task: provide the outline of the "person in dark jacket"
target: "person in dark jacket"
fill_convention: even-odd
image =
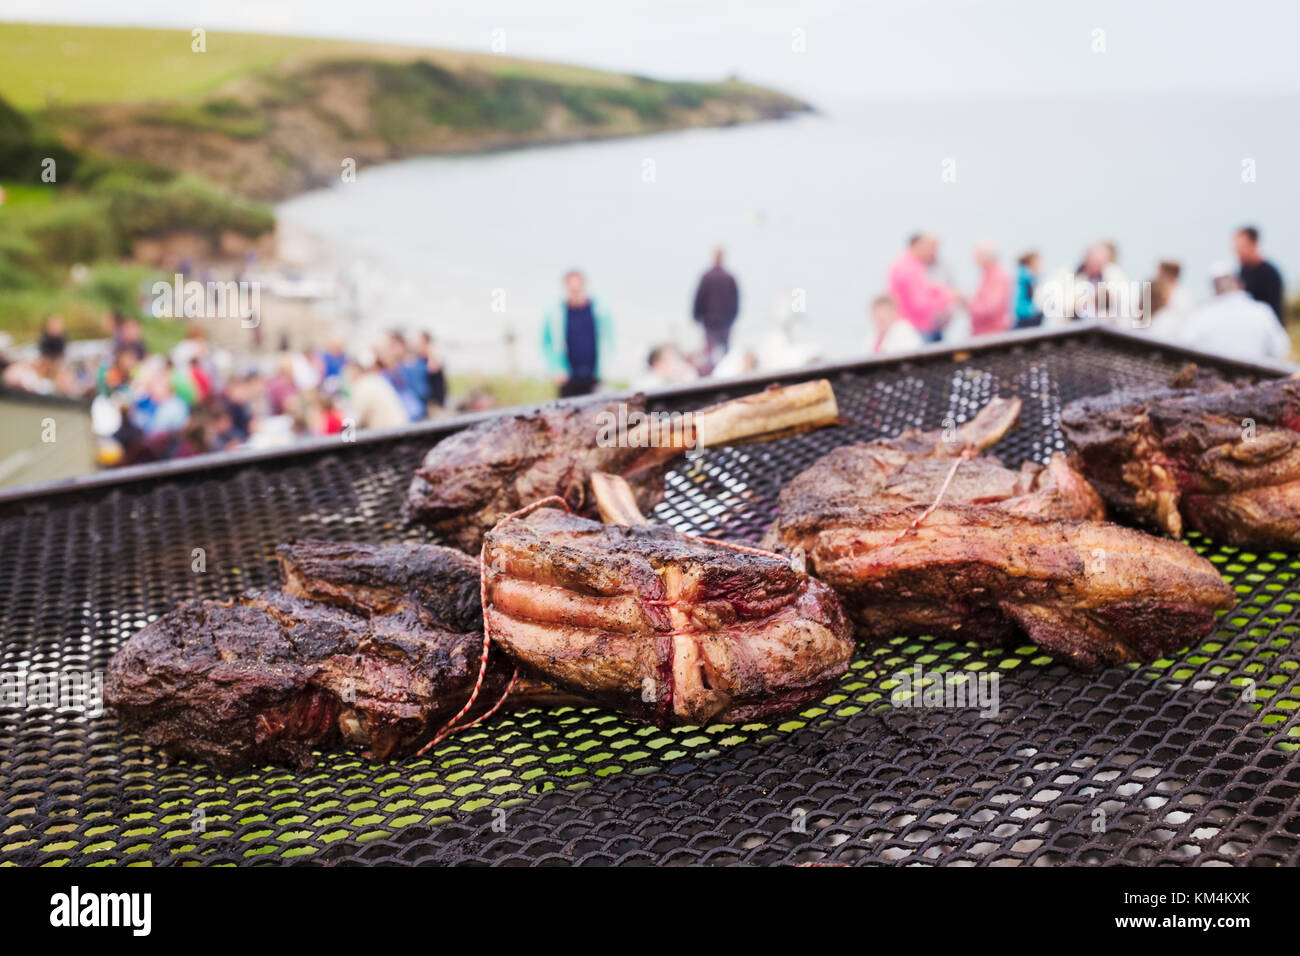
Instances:
[[[423,358],[427,376],[426,383],[428,403],[440,411],[446,404],[447,388],[445,373],[441,356],[434,344],[432,336],[428,332],[422,331],[417,334],[417,351]]]
[[[614,352],[614,329],[612,319],[601,302],[587,294],[584,273],[572,269],[564,277],[564,298],[549,309],[543,317],[542,344],[543,359],[553,375],[561,398],[585,395],[594,392],[610,366]]]
[[[38,350],[41,357],[54,360],[59,360],[63,358],[66,348],[67,341],[63,317],[59,315],[51,315],[44,322],[39,340]]]
[[[720,248],[715,252],[714,265],[701,277],[694,299],[693,312],[694,320],[701,324],[705,332],[707,362],[710,369],[728,351],[731,331],[739,311],[739,294],[736,280],[723,268],[724,250]]]
[[[1234,234],[1234,249],[1240,264],[1239,275],[1243,286],[1252,298],[1267,305],[1273,310],[1279,321],[1285,323],[1284,285],[1279,271],[1272,263],[1264,259],[1259,250],[1259,231],[1254,226],[1244,226]]]

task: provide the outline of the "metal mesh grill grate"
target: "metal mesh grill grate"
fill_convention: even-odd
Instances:
[[[1080,676],[1030,645],[993,652],[945,639],[902,639],[862,649],[837,693],[782,725],[653,730],[601,711],[554,710],[501,716],[447,742],[427,757],[382,765],[331,753],[305,774],[273,768],[226,778],[199,764],[167,764],[112,720],[52,709],[0,709],[0,863],[321,862],[683,863],[915,862],[1014,865],[1108,862],[1273,864],[1300,860],[1300,743],[1295,554],[1243,552],[1192,539],[1235,585],[1242,602],[1201,645],[1152,664]],[[188,597],[222,597],[274,582],[273,549],[299,535],[370,540],[422,537],[395,520],[409,474],[431,439],[406,438],[0,506],[0,675],[19,680],[30,671],[101,670],[127,636]],[[765,445],[715,451],[675,472],[656,518],[688,532],[756,539],[769,521],[781,484],[836,444],[969,417],[993,394],[1017,394],[1026,402],[1019,424],[994,451],[1011,465],[1063,447],[1054,421],[1062,403],[1117,386],[1161,380],[1183,360],[1092,334],[976,353],[963,362],[944,357],[845,372],[832,379],[848,426]],[[927,671],[999,671],[1000,712],[890,707],[891,676],[920,662]],[[206,573],[191,571],[193,548],[206,551]]]

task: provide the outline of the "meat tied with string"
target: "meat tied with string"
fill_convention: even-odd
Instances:
[[[677,416],[648,416],[645,395],[549,405],[531,413],[496,417],[447,437],[428,452],[411,481],[402,511],[406,521],[424,524],[449,543],[477,556],[484,534],[499,518],[547,497],[558,496],[575,512],[596,516],[589,485],[591,473],[599,471],[622,476],[633,489],[639,508],[646,513],[665,497],[665,475],[688,450],[738,442],[770,439],[836,423],[838,413],[833,391],[824,379],[764,391]]]
[[[768,720],[824,698],[846,671],[855,648],[850,625],[831,590],[775,556],[684,535],[667,528],[606,526],[552,506],[502,520],[485,538],[486,590],[485,619],[492,642],[517,662],[553,684],[659,726]]]
[[[1168,388],[1122,390],[1068,404],[1061,413],[1061,428],[1072,449],[1072,460],[1115,511],[1177,539],[1187,527],[1224,543],[1245,547],[1293,549],[1300,545],[1300,382],[1293,378],[1271,380],[1256,384],[1228,383],[1187,369]]]
[[[864,637],[879,639],[911,634],[952,635],[993,647],[1018,642],[1023,634],[1082,669],[1156,657],[1203,637],[1212,628],[1216,612],[1234,606],[1234,594],[1212,565],[1189,547],[1104,522],[1101,498],[1059,454],[1045,467],[1032,463],[1011,470],[992,457],[971,457],[996,443],[1016,421],[1020,402],[995,399],[963,428],[941,432],[909,432],[894,438],[838,448],[795,478],[780,494],[777,517],[763,544],[801,556],[811,572],[837,590]]]
[[[457,551],[425,544],[347,545],[308,541],[278,549],[285,589],[249,592],[232,601],[192,600],[160,618],[132,636],[109,663],[105,699],[127,726],[170,755],[201,760],[229,773],[268,762],[304,768],[314,763],[316,750],[352,748],[377,761],[414,752],[467,703],[479,677],[482,644],[479,563]],[[497,654],[484,671],[479,696],[463,721],[473,720],[500,703],[514,668]],[[578,702],[538,681],[517,681],[505,703],[513,708]]]

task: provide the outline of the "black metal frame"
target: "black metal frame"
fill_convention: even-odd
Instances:
[[[758,372],[723,380],[709,379],[646,392],[650,401],[677,400],[699,395],[715,396],[720,392],[741,392],[777,383],[805,381],[847,371],[894,366],[903,362],[924,361],[997,350],[1012,346],[1093,335],[1107,336],[1183,356],[1190,362],[1209,362],[1218,367],[1233,366],[1245,374],[1275,376],[1294,374],[1298,367],[1289,363],[1261,360],[1253,361],[1221,357],[1118,329],[1097,319],[1046,330],[1032,329],[980,337],[958,346],[940,343],[903,355],[868,356],[840,362],[813,364],[772,373]],[[204,454],[176,460],[130,466],[44,484],[0,488],[0,504],[209,470],[241,467],[255,463],[310,456],[319,452],[339,450],[340,438],[303,439],[285,447]],[[362,446],[415,436],[437,439],[503,413],[503,409],[451,416],[395,428],[369,430],[359,433],[351,444]],[[523,414],[545,402],[508,409]],[[559,401],[580,402],[581,398]]]

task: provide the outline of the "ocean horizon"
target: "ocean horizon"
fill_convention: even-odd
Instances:
[[[453,370],[542,372],[536,340],[542,312],[559,297],[562,273],[578,267],[616,320],[619,346],[611,377],[635,380],[652,345],[671,340],[691,349],[700,339],[689,312],[695,282],[720,244],[742,290],[735,342],[751,347],[793,316],[795,339],[826,359],[865,351],[867,303],[884,288],[887,267],[912,231],[931,230],[941,237],[939,268],[966,292],[976,283],[971,247],[982,237],[995,241],[1009,269],[1022,251],[1037,249],[1046,274],[1075,265],[1092,240],[1114,240],[1128,279],[1147,280],[1161,258],[1182,262],[1185,287],[1194,300],[1208,298],[1211,265],[1231,257],[1231,232],[1246,222],[1260,227],[1265,251],[1288,277],[1300,268],[1300,187],[1290,172],[1300,158],[1300,136],[1281,120],[1297,97],[1151,95],[1142,97],[880,98],[818,107],[817,112],[780,121],[473,155],[412,159],[362,170],[356,181],[301,195],[277,206],[282,221],[317,237],[329,248],[352,290],[350,337],[359,341],[385,328],[428,329],[438,338]]]

